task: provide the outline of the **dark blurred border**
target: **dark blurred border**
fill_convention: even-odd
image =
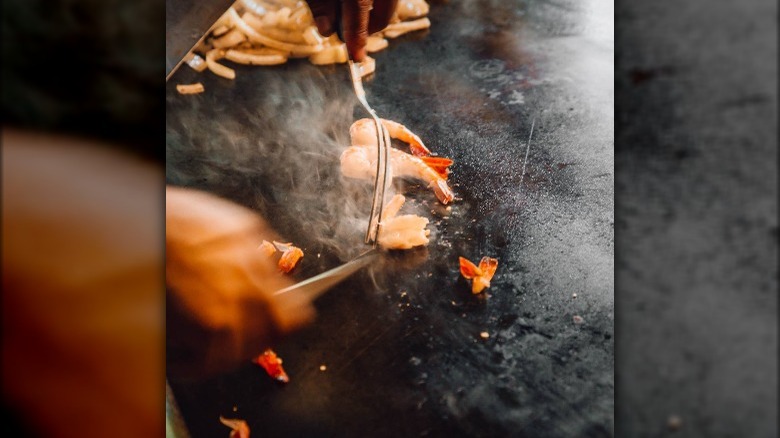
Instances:
[[[121,1],[117,0],[3,0],[0,18],[2,41],[2,114],[4,126],[91,138],[109,143],[138,155],[164,162],[164,107],[165,6],[162,0]]]
[[[775,0],[727,1],[631,1],[619,1],[616,10],[616,313],[616,435],[623,437],[669,435],[715,437],[777,437],[777,264],[778,166],[777,143],[777,4]]]

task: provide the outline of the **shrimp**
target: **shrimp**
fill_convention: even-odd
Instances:
[[[380,223],[380,229],[378,239],[379,245],[387,249],[409,249],[414,247],[428,244],[429,240],[430,231],[426,229],[428,223],[428,219],[415,215],[408,215],[396,216],[405,201],[405,197],[397,193],[385,207]]]
[[[397,139],[409,144],[411,153],[419,157],[431,155],[431,151],[425,146],[419,137],[402,124],[386,119],[379,119],[388,132],[391,138]],[[369,118],[365,118],[354,122],[350,129],[350,133],[352,145],[377,145],[377,141],[376,126],[373,119]]]
[[[497,259],[485,256],[481,260],[478,267],[468,260],[463,257],[459,257],[459,262],[461,275],[465,278],[472,281],[472,294],[478,294],[486,288],[490,287],[490,281],[493,277],[498,266],[498,261]]]
[[[283,361],[277,355],[274,351],[269,348],[253,359],[253,363],[263,367],[269,376],[280,382],[287,383],[289,382],[289,377],[282,366]]]
[[[288,273],[296,266],[298,262],[304,255],[303,251],[299,248],[294,246],[290,243],[283,243],[274,241],[273,244],[278,250],[284,252],[278,262],[278,266],[281,271]]]
[[[278,251],[283,252],[278,262],[279,269],[283,272],[288,273],[294,269],[298,262],[304,255],[303,251],[299,248],[292,245],[292,243],[283,243],[275,241],[272,244],[264,239],[259,247],[268,257],[272,257]]]
[[[454,200],[454,194],[447,184],[447,180],[420,158],[394,148],[389,148],[390,164],[388,171],[389,180],[394,176],[418,179],[427,182],[429,187],[433,190],[436,196],[442,204],[446,204]],[[341,154],[341,169],[344,176],[358,179],[373,180],[376,175],[377,145],[361,145],[348,148]]]

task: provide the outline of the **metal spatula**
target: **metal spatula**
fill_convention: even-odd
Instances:
[[[329,290],[329,289],[347,278],[365,266],[371,263],[377,258],[379,254],[376,249],[371,249],[352,260],[335,268],[329,270],[291,286],[278,291],[273,295],[278,295],[292,293],[304,296],[308,301],[312,301]]]

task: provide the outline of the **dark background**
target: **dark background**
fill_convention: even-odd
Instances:
[[[667,436],[669,415],[681,418],[680,436],[777,436],[777,377],[777,5],[771,1],[730,2],[722,1],[657,2],[623,1],[616,3],[616,141],[615,150],[616,374],[615,431],[616,436]],[[97,39],[120,49],[142,46],[144,50],[131,51],[130,61],[118,69],[101,46],[67,69],[54,69],[46,57],[26,65],[7,61],[24,57],[20,42],[27,42],[34,27],[13,25],[43,17],[47,31],[38,33],[40,48],[59,44],[63,51],[84,46],[55,32],[63,27],[63,14],[30,2],[3,2],[3,124],[51,130],[68,129],[55,123],[36,103],[55,102],[75,109],[77,132],[122,141],[126,131],[147,133],[150,156],[164,149],[164,49],[164,2],[133,2],[123,8],[146,8],[152,30],[116,39]],[[79,85],[84,92],[105,86],[101,82],[80,80],[105,75],[120,84],[118,93],[101,92],[86,100],[84,93],[63,93],[64,87]],[[121,115],[128,107],[117,102],[137,101],[155,102],[144,115],[159,114],[141,121]],[[120,8],[111,2],[56,2],[60,5],[79,3],[111,20]],[[98,132],[86,119],[96,104],[105,118]],[[159,65],[159,85],[146,86],[149,71],[148,64]],[[50,75],[18,75],[18,68],[41,72],[56,70]],[[99,36],[94,27],[84,26],[87,36]],[[158,218],[149,218],[163,226],[163,211]],[[50,103],[42,108],[60,108]]]

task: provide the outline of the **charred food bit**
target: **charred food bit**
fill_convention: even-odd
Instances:
[[[474,265],[471,261],[462,257],[459,257],[460,269],[461,275],[468,280],[472,280],[472,293],[477,294],[481,292],[486,288],[490,287],[490,281],[493,277],[497,268],[498,263],[497,259],[486,256],[482,258],[478,266]]]
[[[282,359],[278,357],[274,351],[270,349],[266,349],[263,353],[256,357],[252,362],[264,368],[268,375],[278,381],[285,383],[289,382],[289,378],[282,366]]]

